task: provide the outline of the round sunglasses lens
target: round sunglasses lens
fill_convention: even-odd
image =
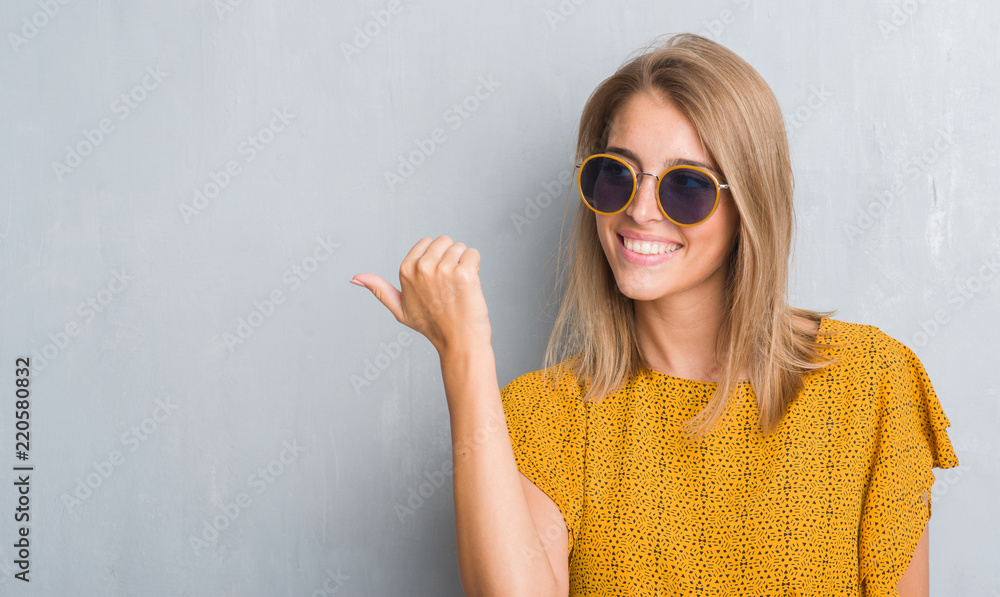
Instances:
[[[591,158],[582,166],[580,178],[580,190],[587,203],[596,211],[606,213],[613,213],[622,209],[632,195],[634,183],[634,178],[630,170],[621,162],[613,158],[601,157]]]
[[[688,225],[699,223],[710,215],[715,205],[718,190],[714,181],[707,175],[692,168],[677,168],[665,174],[660,183],[659,191],[660,201],[664,210],[677,223]]]

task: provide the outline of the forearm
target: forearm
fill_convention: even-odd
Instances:
[[[459,567],[466,595],[538,595],[555,594],[556,581],[548,558],[523,555],[545,553],[533,522],[520,481],[509,437],[497,380],[494,355],[487,339],[444,352],[441,359],[443,378],[450,412],[454,468],[453,478]]]

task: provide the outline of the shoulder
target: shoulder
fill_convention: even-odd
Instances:
[[[552,367],[523,374],[506,384],[501,390],[503,406],[511,430],[518,429],[524,430],[551,427],[579,415],[584,407],[582,385],[573,373],[574,358],[570,358]]]
[[[575,358],[571,357],[551,367],[522,374],[505,385],[500,391],[505,401],[517,401],[527,399],[534,401],[560,401],[570,398],[579,399],[582,395],[582,386],[578,381],[574,373]]]
[[[829,364],[804,376],[804,386],[813,392],[825,396],[836,395],[841,397],[841,407],[859,421],[875,424],[889,411],[904,404],[915,405],[933,394],[931,382],[920,360],[911,349],[876,326],[823,318],[818,341],[824,354],[832,360]]]
[[[828,319],[824,319],[822,330],[830,333],[819,341],[830,346],[834,363],[807,376],[807,384],[815,394],[840,397],[829,403],[835,408],[840,408],[843,416],[848,417],[851,425],[867,434],[889,434],[889,442],[899,448],[918,446],[937,467],[957,466],[957,460],[945,430],[950,424],[924,366],[912,349],[875,326]]]
[[[829,355],[836,359],[827,372],[821,369],[814,383],[821,386],[839,388],[851,397],[851,412],[861,420],[867,415],[875,421],[900,417],[909,419],[914,429],[941,430],[949,425],[926,369],[912,349],[875,326],[826,319],[830,336],[820,341],[834,347]]]
[[[820,342],[829,346],[831,355],[847,365],[870,368],[875,373],[900,365],[907,364],[916,360],[916,356],[911,349],[876,326],[833,319],[824,318],[820,336]]]

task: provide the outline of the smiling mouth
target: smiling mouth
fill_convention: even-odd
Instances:
[[[646,241],[633,240],[623,236],[619,235],[626,249],[635,253],[643,255],[658,255],[671,253],[681,248],[683,245],[672,243],[662,243]]]

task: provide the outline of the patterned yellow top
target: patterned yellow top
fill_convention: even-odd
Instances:
[[[819,329],[839,334],[820,343],[850,343],[850,347],[824,349],[842,361],[805,376],[805,386],[774,435],[764,440],[757,429],[755,398],[749,382],[741,382],[736,409],[726,424],[703,442],[687,442],[682,425],[706,404],[716,384],[673,377],[646,368],[618,392],[596,403],[582,403],[578,384],[564,384],[557,393],[546,385],[541,371],[525,374],[503,387],[502,396],[518,469],[557,504],[569,532],[570,596],[639,595],[896,596],[895,586],[906,568],[930,514],[929,491],[934,481],[933,469],[959,466],[947,433],[948,422],[924,369],[912,351],[875,327],[823,318]]]

